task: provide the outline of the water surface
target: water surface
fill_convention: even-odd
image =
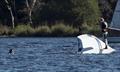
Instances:
[[[110,46],[117,50],[117,51],[111,54],[100,54],[94,55],[96,54],[90,54],[92,55],[86,54],[82,55],[77,53],[78,48],[77,45],[77,39],[75,38],[0,38],[0,72],[120,72],[120,43],[110,43]],[[13,55],[8,54],[9,49],[12,49],[10,48],[14,49],[15,54]]]

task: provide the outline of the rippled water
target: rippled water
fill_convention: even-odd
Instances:
[[[103,54],[96,55],[94,54],[90,54],[92,55],[87,54],[81,55],[77,53],[77,39],[75,38],[1,38],[0,41],[0,72],[120,72],[120,43],[110,43],[110,46],[117,50],[115,53],[103,55]],[[15,54],[13,55],[8,54],[9,49],[14,49]]]

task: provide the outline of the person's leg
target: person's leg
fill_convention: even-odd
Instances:
[[[107,37],[108,33],[109,32],[105,32],[104,35],[104,36],[105,48],[103,49],[107,49],[108,43]]]
[[[105,44],[106,35],[105,37],[105,32],[103,32],[103,36],[102,39]]]
[[[77,39],[78,41],[78,52],[81,52],[82,50],[81,46],[80,48],[80,43],[81,43],[79,39]]]

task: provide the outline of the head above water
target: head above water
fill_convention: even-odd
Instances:
[[[9,54],[14,54],[14,49],[9,49],[9,53],[8,51]]]
[[[100,21],[104,21],[104,18],[100,18]]]

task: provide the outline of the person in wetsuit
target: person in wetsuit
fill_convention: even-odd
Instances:
[[[108,25],[106,21],[105,22],[104,18],[101,18],[100,21],[100,25],[103,37],[103,41],[105,42],[105,48],[103,49],[107,49],[108,47],[107,48],[108,43],[107,39],[108,33]]]

